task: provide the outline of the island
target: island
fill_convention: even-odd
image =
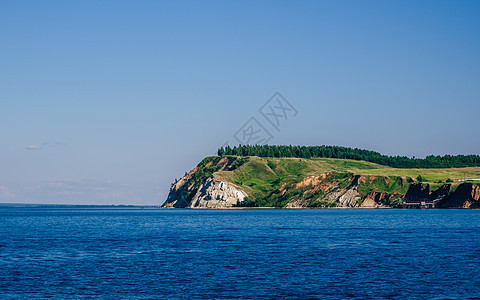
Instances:
[[[400,156],[387,156],[373,151],[335,146],[246,146],[219,148],[217,156],[206,157],[193,169],[171,185],[168,197],[162,207],[167,208],[241,208],[254,207],[277,208],[479,208],[480,192],[480,157],[476,155],[438,156],[428,156],[424,158],[411,158]]]

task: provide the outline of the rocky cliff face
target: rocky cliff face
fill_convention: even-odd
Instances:
[[[192,175],[199,169],[196,167],[182,178],[174,184],[172,186],[166,201],[163,205],[163,207],[174,208],[184,208],[189,206],[192,195],[196,194],[196,190],[194,186],[195,182],[192,182]]]
[[[408,202],[421,202],[428,201],[430,198],[430,185],[421,183],[415,183],[410,185],[408,190],[406,194],[405,195],[405,201]]]
[[[367,195],[361,204],[360,207],[365,208],[384,208],[389,207],[388,205],[389,201],[392,196],[395,197],[395,195],[389,195],[389,194],[385,192],[371,191],[371,192],[367,194]]]
[[[404,198],[405,202],[410,203],[419,203],[424,202],[435,203],[439,203],[443,199],[449,196],[449,193],[451,188],[451,184],[445,184],[432,192],[429,184],[421,183],[414,183],[410,185],[408,190]]]
[[[232,170],[241,165],[242,161],[238,159],[228,158],[224,157],[210,158],[203,161],[196,167],[174,184],[172,186],[166,201],[162,207],[169,208],[226,208],[241,204],[248,195],[237,186],[228,182],[215,179],[214,173],[225,170]]]
[[[331,179],[336,175],[331,173],[325,173],[318,176],[309,176],[304,179],[294,187],[289,187],[303,192],[291,198],[291,200],[285,207],[290,208],[313,207],[340,207],[345,208],[366,207],[371,208],[384,207],[388,207],[400,199],[404,195],[394,192],[384,192],[373,189],[371,186],[378,185],[386,187],[396,184],[403,187],[406,183],[402,178],[395,178],[400,182],[392,182],[391,178],[384,176],[351,175],[347,178]],[[316,199],[311,197],[311,195],[319,195]],[[289,189],[287,188],[281,191],[284,193]]]
[[[188,192],[188,187],[184,187],[182,183],[179,184],[173,188],[171,190],[167,200],[163,207],[170,208],[226,208],[235,206],[241,204],[247,196],[247,194],[231,183],[215,180],[213,175],[205,181],[196,192],[194,196],[190,199],[187,198]]]
[[[355,182],[353,184],[346,189],[345,190],[343,194],[336,199],[337,207],[357,207],[359,204],[360,195],[358,192],[358,184],[359,183]]]
[[[438,189],[434,191],[430,194],[430,200],[436,202],[441,200],[448,196],[451,188],[451,184],[445,184]]]
[[[242,191],[237,187],[230,183],[215,180],[213,176],[205,182],[197,192],[190,202],[188,208],[225,208],[232,207],[237,205],[241,205],[247,195],[246,193]]]
[[[480,208],[480,187],[471,183],[461,183],[454,192],[440,200],[438,203],[438,207],[443,208]]]

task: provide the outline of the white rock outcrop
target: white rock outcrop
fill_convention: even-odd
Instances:
[[[248,195],[242,191],[233,185],[233,184],[222,181],[215,180],[212,176],[206,180],[204,184],[200,187],[195,195],[192,199],[189,206],[191,208],[228,208],[233,206],[244,201],[245,197]]]
[[[356,184],[353,186],[346,190],[344,194],[339,197],[337,201],[337,207],[357,207],[358,205],[358,201],[360,198],[360,196],[357,189],[358,185]]]

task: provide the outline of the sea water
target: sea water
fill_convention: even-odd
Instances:
[[[304,210],[268,209],[192,210],[143,208],[71,207],[0,207],[0,298],[53,298],[210,299],[328,299],[359,298],[464,299],[480,297],[480,210],[410,210],[318,209]]]

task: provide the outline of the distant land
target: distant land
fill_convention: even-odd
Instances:
[[[27,208],[50,209],[100,209],[104,208],[113,209],[128,209],[132,208],[136,209],[153,208],[158,208],[158,206],[148,205],[94,205],[90,204],[86,205],[78,204],[50,204],[28,203],[0,203],[0,209],[11,208]]]
[[[480,192],[480,155],[462,155],[428,156],[424,158],[411,158],[399,156],[387,156],[373,151],[335,146],[246,146],[220,148],[217,156],[207,157],[183,177],[172,183],[168,197],[162,207],[171,208],[222,208],[259,207],[282,208],[479,208]]]

